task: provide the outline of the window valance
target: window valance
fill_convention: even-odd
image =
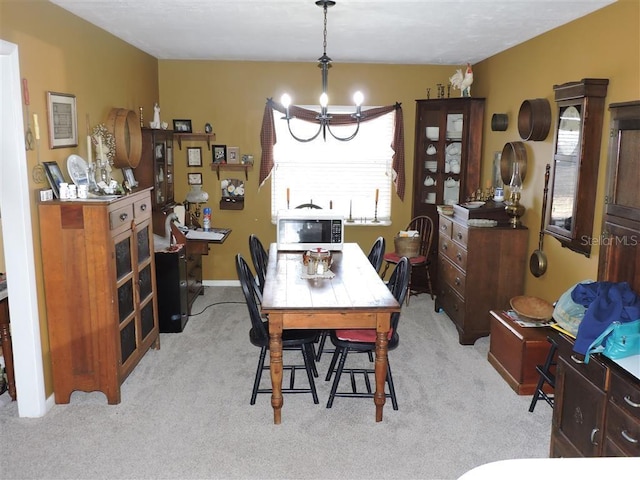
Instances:
[[[363,122],[382,116],[395,110],[395,123],[392,148],[395,152],[392,159],[393,179],[397,195],[403,201],[405,190],[404,133],[402,108],[400,102],[393,105],[373,108],[363,111]],[[270,175],[274,166],[273,147],[277,141],[275,131],[273,110],[275,110],[284,114],[286,109],[280,103],[268,98],[265,107],[261,132],[261,146],[262,150],[259,183],[259,188]],[[289,113],[298,119],[311,122],[317,122],[317,112],[297,106],[289,106]],[[331,123],[335,125],[347,125],[357,123],[349,114],[332,114]]]

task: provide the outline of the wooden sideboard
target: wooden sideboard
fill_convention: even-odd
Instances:
[[[550,452],[550,457],[574,457],[629,456],[640,457],[640,380],[626,371],[614,362],[600,355],[592,355],[588,363],[584,363],[583,357],[573,351],[573,340],[565,335],[558,335],[558,360],[556,372],[555,404],[553,418]]]
[[[110,405],[120,403],[120,386],[150,347],[160,348],[158,324],[150,188],[129,195],[116,198],[78,200],[53,200],[39,203],[39,215],[47,317],[53,376],[53,384],[56,403],[69,403],[72,391],[103,391]]]
[[[4,359],[6,376],[7,378],[7,388],[9,395],[14,402],[17,398],[16,394],[15,379],[14,375],[12,342],[10,328],[9,304],[5,289],[0,295],[0,345],[2,348],[2,354]]]
[[[524,294],[524,271],[526,263],[528,232],[526,228],[514,228],[507,226],[498,226],[489,228],[469,226],[465,219],[440,214],[439,224],[438,283],[435,307],[436,311],[443,309],[454,323],[458,331],[460,344],[472,344],[479,338],[490,334],[489,310],[510,308],[509,301],[512,297]]]

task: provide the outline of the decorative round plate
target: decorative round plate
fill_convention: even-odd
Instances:
[[[546,321],[552,318],[553,314],[554,308],[550,303],[543,299],[532,296],[517,296],[510,299],[510,304],[513,310],[519,315],[528,319],[539,321]]]
[[[67,166],[68,172],[71,178],[75,185],[89,185],[88,169],[87,164],[83,158],[77,155],[73,154],[67,158]]]
[[[471,202],[467,202],[462,204],[462,206],[469,209],[473,209],[478,208],[484,205],[486,203],[482,201],[473,201]]]

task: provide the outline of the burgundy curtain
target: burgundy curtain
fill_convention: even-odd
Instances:
[[[374,108],[363,111],[362,122],[376,118],[396,110],[394,132],[391,147],[395,152],[392,159],[392,169],[394,173],[394,183],[397,195],[403,201],[405,190],[404,133],[402,108],[400,102],[394,105]],[[285,108],[278,102],[268,99],[265,108],[260,136],[262,150],[259,183],[259,189],[271,173],[274,166],[273,147],[277,141],[275,131],[273,109],[285,114]],[[290,115],[304,121],[317,122],[316,117],[318,113],[312,110],[308,110],[297,106],[289,106]],[[332,114],[331,125],[347,125],[357,123],[349,114]]]

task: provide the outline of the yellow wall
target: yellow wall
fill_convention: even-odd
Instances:
[[[312,57],[308,63],[283,63],[180,61],[158,61],[50,3],[0,0],[0,38],[19,45],[21,74],[28,79],[31,92],[31,113],[39,113],[41,133],[40,160],[56,160],[63,168],[68,154],[86,155],[86,146],[52,150],[48,148],[45,91],[72,93],[77,97],[80,136],[85,135],[85,117],[89,113],[92,125],[104,121],[112,107],[135,109],[144,107],[146,120],[150,120],[153,102],[160,100],[162,120],[170,122],[174,118],[192,118],[194,130],[202,130],[204,123],[212,122],[218,143],[240,147],[241,153],[253,153],[257,163],[247,180],[245,211],[219,211],[219,183],[206,164],[201,170],[186,168],[186,150],[176,150],[176,200],[182,201],[187,193],[186,171],[203,171],[205,190],[210,193],[214,224],[233,228],[234,232],[223,246],[213,246],[205,260],[204,279],[236,279],[232,258],[238,252],[248,255],[248,235],[255,232],[266,242],[274,240],[274,230],[269,221],[270,182],[258,192],[259,130],[266,97],[278,98],[285,90],[294,94],[296,104],[314,104],[319,94],[320,75]],[[607,103],[640,99],[640,6],[636,0],[622,0],[595,13],[474,65],[473,95],[487,98],[484,134],[484,183],[489,177],[494,151],[501,151],[505,142],[519,140],[516,124],[520,104],[526,99],[544,97],[553,102],[553,85],[588,77],[610,78]],[[330,73],[331,103],[349,105],[351,92],[361,88],[369,105],[403,104],[408,182],[404,203],[394,196],[392,208],[394,223],[391,227],[354,227],[347,230],[347,239],[368,248],[378,235],[383,235],[391,246],[394,233],[406,224],[411,217],[412,166],[416,99],[425,97],[428,86],[434,91],[437,83],[445,83],[458,66],[353,65],[336,62]],[[550,270],[538,280],[527,273],[526,293],[553,300],[572,283],[597,276],[597,247],[589,259],[560,247],[553,238],[544,239]],[[530,228],[529,251],[537,247],[544,165],[551,160],[553,133],[543,142],[527,142],[529,165],[522,202],[528,208],[523,220]],[[50,363],[44,303],[40,295],[46,391],[51,394]],[[490,132],[491,113],[509,113],[510,126],[506,132]],[[601,165],[594,233],[600,231],[604,169]],[[39,236],[36,231],[34,240],[38,280],[42,291]],[[604,127],[601,164],[605,163],[608,138]],[[29,170],[37,164],[36,152],[28,152]],[[34,225],[38,225],[36,205],[32,204]],[[44,185],[29,184],[34,193]]]
[[[537,249],[540,227],[545,165],[553,162],[553,129],[557,116],[553,85],[589,78],[609,78],[606,104],[640,99],[640,3],[636,0],[623,0],[486,60],[474,67],[474,94],[487,97],[484,135],[483,162],[484,179],[490,178],[491,161],[495,151],[501,151],[506,142],[521,140],[517,129],[517,118],[521,103],[526,99],[547,98],[551,105],[553,123],[546,141],[525,141],[528,158],[528,167],[521,201],[527,208],[522,221],[529,227],[529,252]],[[563,291],[575,283],[588,278],[596,279],[599,249],[596,244],[589,258],[564,248],[551,236],[545,236],[544,247],[548,262],[548,271],[543,277],[536,278],[527,271],[526,294],[535,295],[554,302]],[[606,110],[603,126],[598,185],[593,235],[598,238],[601,230],[610,115]],[[509,126],[506,132],[491,132],[490,121],[492,113],[508,113]]]
[[[18,45],[21,77],[28,79],[30,95],[30,115],[37,114],[40,128],[40,161],[57,161],[66,176],[66,160],[69,155],[77,154],[86,159],[86,118],[88,114],[92,126],[105,121],[112,107],[135,109],[142,106],[151,111],[154,102],[159,98],[157,60],[49,2],[4,1],[0,2],[0,38]],[[46,91],[75,94],[77,103],[78,129],[80,144],[77,148],[49,149],[46,116]],[[33,213],[35,261],[39,295],[39,305],[45,374],[45,389],[48,395],[53,392],[50,365],[48,334],[40,253],[37,206],[35,202],[37,190],[49,187],[42,183],[37,184],[30,178],[30,188],[33,192],[31,209]],[[28,172],[38,163],[37,150],[27,152]]]
[[[483,158],[483,186],[490,178],[494,152],[501,151],[506,142],[521,140],[517,128],[517,116],[522,100],[547,97],[556,119],[553,85],[590,77],[610,78],[606,104],[640,98],[640,76],[639,3],[634,0],[624,0],[474,65],[473,96],[486,97]],[[320,92],[320,73],[312,57],[308,63],[216,62],[210,61],[160,61],[159,66],[162,119],[171,123],[172,118],[191,118],[194,130],[202,130],[205,123],[210,121],[217,136],[217,143],[240,147],[241,153],[253,153],[257,163],[260,155],[259,135],[265,99],[271,97],[278,99],[285,90],[295,96],[294,103],[315,105]],[[348,105],[353,91],[363,90],[368,105],[387,105],[397,101],[402,103],[404,112],[407,179],[407,190],[404,203],[394,196],[392,207],[393,225],[388,227],[347,227],[346,238],[367,249],[378,235],[383,235],[390,246],[394,235],[411,217],[412,187],[411,183],[415,119],[415,99],[426,97],[426,88],[431,87],[432,96],[437,83],[446,83],[457,66],[425,66],[344,64],[336,62],[330,72],[330,103]],[[212,247],[210,256],[204,258],[204,278],[209,279],[235,279],[233,255],[238,252],[248,255],[248,234],[255,233],[266,243],[275,240],[275,231],[270,222],[270,182],[257,192],[258,164],[251,172],[245,188],[245,211],[220,211],[218,205],[220,197],[219,181],[206,164],[200,169],[186,169],[186,151],[176,150],[176,200],[182,201],[188,189],[186,183],[187,171],[203,171],[204,191],[209,192],[214,224],[233,228],[232,236],[224,245]],[[561,247],[557,241],[549,237],[544,240],[549,267],[545,276],[537,279],[527,272],[526,292],[553,301],[572,284],[597,275],[598,247],[594,249],[589,259]],[[553,134],[551,130],[546,140],[541,142],[527,142],[529,165],[522,202],[527,208],[523,221],[530,229],[530,252],[537,248],[545,164],[551,161]],[[491,132],[490,123],[492,113],[508,113],[510,126],[506,132]],[[603,128],[601,164],[606,162],[607,128]],[[599,233],[602,207],[599,200],[593,231]],[[605,167],[600,168],[598,198],[602,198]],[[240,174],[222,177],[243,178]],[[607,112],[604,125],[608,125],[609,117]]]
[[[187,169],[185,144],[182,151],[175,149],[176,201],[184,200],[188,188],[186,180],[187,171],[203,171],[203,189],[209,193],[214,226],[232,227],[233,232],[225,244],[212,246],[210,255],[203,259],[204,279],[236,279],[234,256],[238,252],[248,256],[248,235],[255,232],[265,244],[275,241],[275,229],[270,220],[270,180],[258,191],[259,161],[261,152],[259,135],[265,103],[268,96],[277,99],[287,90],[298,104],[316,104],[321,91],[320,72],[314,60],[307,63],[224,62],[195,61],[160,61],[161,119],[170,123],[173,118],[191,118],[194,130],[202,131],[207,121],[213,125],[217,143],[240,147],[240,153],[253,153],[256,163],[245,186],[245,209],[240,211],[219,210],[220,183],[206,162],[211,162],[211,153],[204,148],[204,167]],[[332,104],[350,105],[353,92],[359,89],[363,91],[368,105],[388,105],[401,102],[404,110],[407,186],[404,203],[394,194],[392,198],[393,225],[386,227],[348,227],[345,234],[347,241],[358,242],[366,252],[378,236],[383,235],[391,246],[394,234],[405,227],[411,217],[413,148],[415,123],[415,99],[426,98],[426,88],[431,86],[433,94],[437,83],[445,83],[455,69],[448,66],[354,65],[336,63],[330,72],[330,100]],[[245,178],[242,172],[223,176],[221,171],[221,178]],[[293,188],[304,189],[304,184]],[[336,183],[346,180],[335,178]],[[195,146],[204,144],[190,143]]]

